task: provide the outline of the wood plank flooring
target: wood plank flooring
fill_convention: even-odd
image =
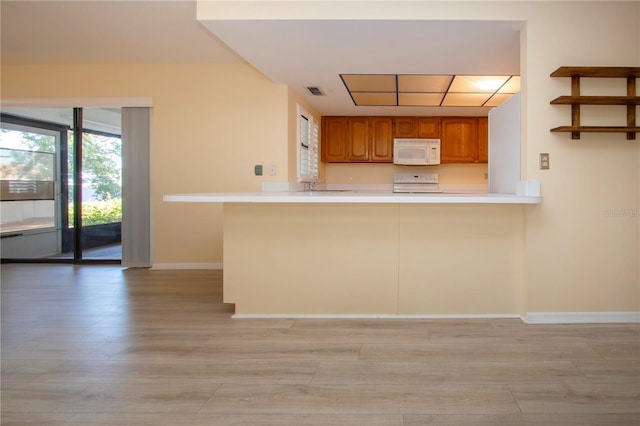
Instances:
[[[640,324],[526,325],[519,320],[299,319],[230,319],[234,307],[222,303],[222,271],[156,271],[106,266],[33,265],[2,265],[1,424],[6,425],[385,425],[570,426],[640,425]]]

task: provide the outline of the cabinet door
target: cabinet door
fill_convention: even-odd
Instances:
[[[321,137],[322,153],[322,160],[326,162],[346,162],[347,134],[347,122],[345,117],[322,117],[322,133]]]
[[[477,118],[463,117],[458,118],[441,118],[441,163],[473,163],[477,161],[478,150],[477,137]]]
[[[347,160],[353,162],[364,162],[369,161],[369,131],[368,118],[364,117],[348,117],[348,139]]]
[[[417,119],[417,138],[440,138],[440,127],[441,123],[440,118],[436,117],[422,117]]]
[[[483,163],[488,163],[488,118],[480,117],[478,120],[478,162]]]
[[[399,138],[414,138],[418,136],[417,127],[417,119],[414,117],[403,117],[399,118],[394,118],[394,137]]]
[[[385,117],[372,117],[370,120],[370,160],[374,162],[393,162],[393,123],[391,118]]]

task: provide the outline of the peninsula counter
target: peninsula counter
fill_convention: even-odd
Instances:
[[[274,316],[518,316],[522,315],[523,281],[524,219],[526,209],[536,209],[542,197],[481,194],[394,194],[390,192],[352,191],[320,191],[316,192],[185,194],[165,195],[164,200],[172,202],[207,202],[224,203],[224,302],[235,303],[237,317]]]

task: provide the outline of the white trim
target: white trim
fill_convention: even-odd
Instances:
[[[522,319],[528,324],[560,324],[583,323],[640,323],[640,311],[630,311],[626,312],[530,312]]]
[[[110,98],[3,98],[1,101],[2,107],[49,107],[53,108],[68,107],[72,108],[75,107],[153,107],[153,98],[148,97],[126,98]]]
[[[500,318],[523,319],[521,315],[515,314],[414,314],[405,315],[385,314],[234,314],[231,318],[244,319],[293,319],[300,318],[323,319],[493,319]]]
[[[150,269],[153,270],[223,270],[223,263],[154,263]]]

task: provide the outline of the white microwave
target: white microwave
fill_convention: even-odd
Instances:
[[[435,165],[440,164],[440,147],[441,143],[440,139],[408,138],[395,138],[393,142],[394,151],[393,160],[394,164],[403,165]]]

